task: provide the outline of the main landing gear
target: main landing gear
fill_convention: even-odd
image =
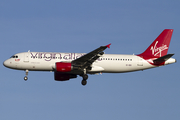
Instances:
[[[24,78],[25,81],[29,80],[28,79],[27,75],[28,77],[28,72],[30,71],[26,70],[25,73],[26,71],[26,76]]]
[[[85,75],[82,75],[83,80],[82,81],[81,83],[84,87],[87,83],[88,75],[87,74],[83,74]]]

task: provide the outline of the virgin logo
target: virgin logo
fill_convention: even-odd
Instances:
[[[160,58],[161,56],[162,51],[166,50],[167,49],[168,49],[167,45],[164,45],[164,43],[161,47],[157,47],[158,41],[156,41],[155,45],[150,47],[152,48],[149,50],[152,50],[152,54],[155,56],[157,56],[159,53]]]

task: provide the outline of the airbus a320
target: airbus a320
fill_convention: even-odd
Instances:
[[[107,73],[120,73],[136,71],[162,66],[176,62],[176,59],[170,58],[175,54],[167,54],[173,31],[173,29],[165,29],[153,42],[143,53],[135,55],[111,54],[105,54],[103,52],[106,48],[110,48],[110,44],[104,46],[100,46],[100,47],[86,54],[84,53],[72,53],[38,52],[33,52],[27,51],[29,52],[18,53],[14,55],[10,58],[4,61],[4,66],[8,68],[19,70],[24,70],[26,75],[25,74],[24,80],[28,80],[28,71],[54,71],[54,79],[57,81],[66,81],[73,78],[77,78],[78,75],[82,77],[82,85],[87,85],[88,74]]]

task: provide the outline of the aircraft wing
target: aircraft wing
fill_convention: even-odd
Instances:
[[[72,65],[82,68],[86,68],[90,67],[90,65],[102,55],[105,53],[103,52],[106,48],[110,48],[110,45],[112,44],[109,44],[105,46],[102,46],[84,55],[79,58],[76,59],[71,62],[72,64]]]

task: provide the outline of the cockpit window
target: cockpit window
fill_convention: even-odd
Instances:
[[[13,56],[10,57],[12,58],[18,58],[18,56],[17,55],[13,55]]]

